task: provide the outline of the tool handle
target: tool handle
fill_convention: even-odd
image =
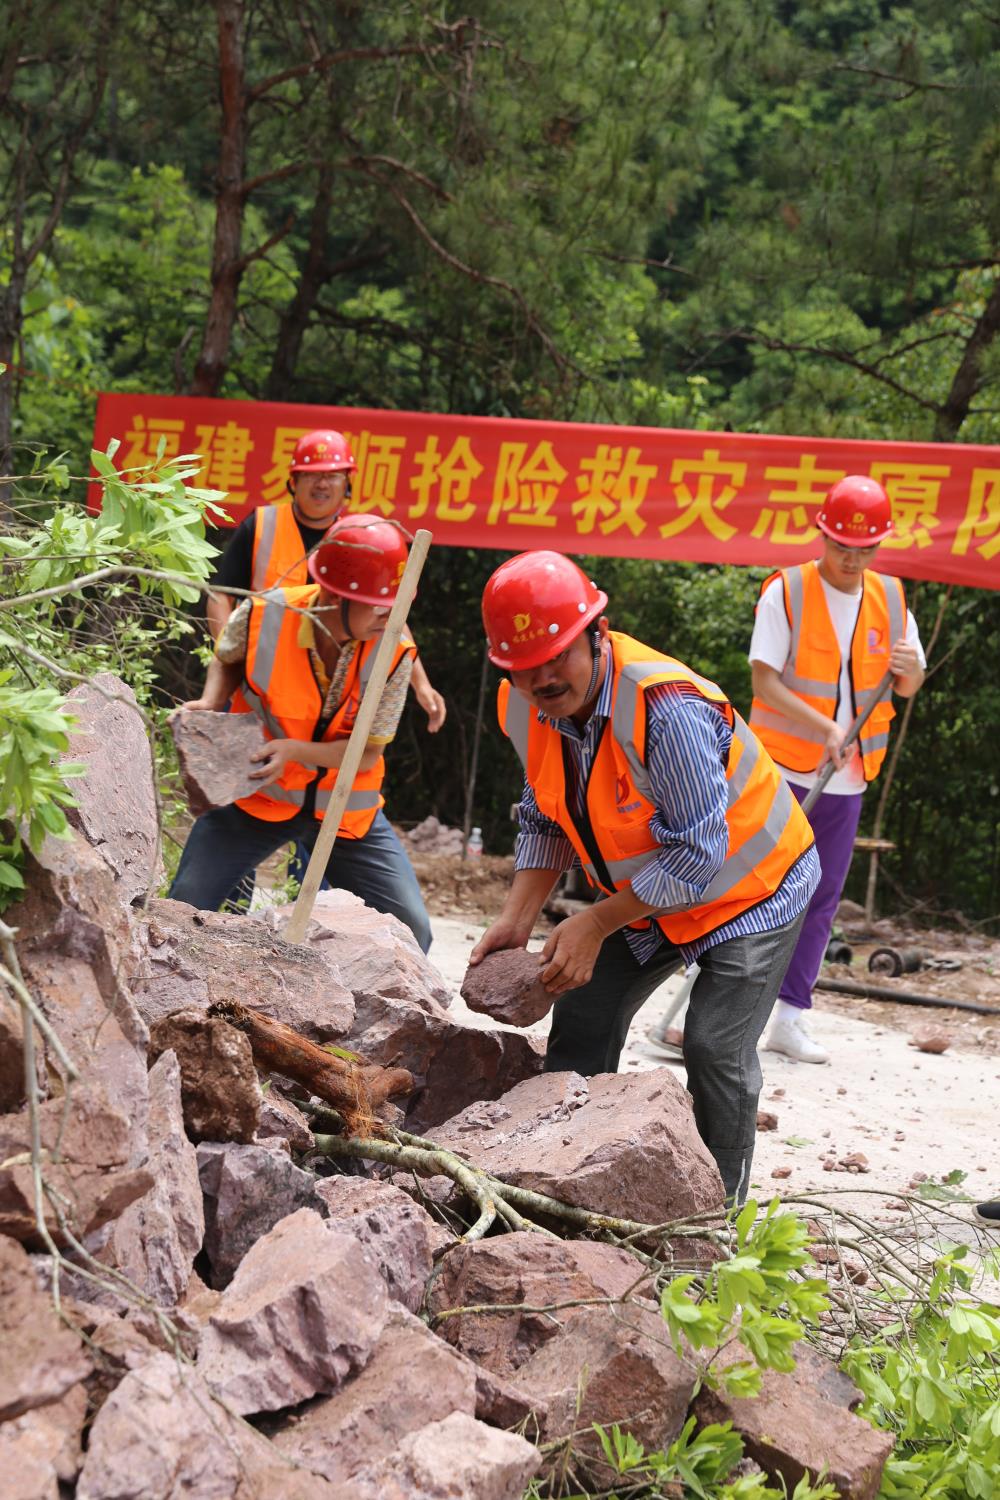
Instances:
[[[283,935],[287,942],[300,943],[304,939],[315,901],[368,740],[371,726],[380,703],[396,648],[400,640],[432,539],[430,531],[422,529],[416,532],[400,585],[377,650],[371,672],[337,777],[336,783],[320,827],[306,873]]]
[[[876,706],[883,699],[886,688],[891,686],[893,675],[892,670],[887,670],[877,686],[865,710],[855,718],[846,735],[841,748],[845,749],[857,740],[862,729]],[[816,782],[801,803],[802,811],[807,815],[838,768],[831,758]]]

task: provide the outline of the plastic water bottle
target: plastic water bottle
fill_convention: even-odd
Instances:
[[[481,828],[477,826],[472,828],[467,844],[466,853],[468,858],[477,858],[481,856],[483,852],[483,842]]]

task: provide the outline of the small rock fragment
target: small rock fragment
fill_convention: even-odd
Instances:
[[[910,1041],[909,1045],[921,1052],[938,1056],[948,1050],[951,1044],[951,1039],[946,1033],[938,1031],[923,1031],[914,1034]]]
[[[214,807],[225,806],[260,789],[258,783],[249,778],[255,768],[249,757],[266,744],[266,736],[255,715],[244,713],[235,714],[181,709],[170,720],[182,777],[190,811],[196,817]]]
[[[766,1111],[757,1111],[756,1126],[757,1130],[763,1132],[776,1131],[778,1127],[778,1117],[775,1113]]]
[[[491,952],[477,965],[468,967],[460,992],[470,1009],[490,1016],[497,1021],[518,1026],[528,1026],[544,1017],[552,1007],[554,997],[546,992],[539,978],[539,955],[521,948]]]
[[[770,1175],[774,1179],[788,1179],[792,1174],[792,1168],[787,1166],[778,1166],[773,1169]]]

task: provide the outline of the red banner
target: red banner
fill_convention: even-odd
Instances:
[[[199,453],[204,459],[199,484],[228,492],[228,512],[236,521],[257,505],[284,500],[291,450],[303,432],[328,425],[348,434],[358,465],[350,509],[395,518],[408,527],[427,526],[437,544],[519,550],[545,546],[565,552],[776,567],[818,555],[814,516],[829,486],[846,473],[867,474],[883,483],[892,502],[896,534],[880,548],[878,569],[901,576],[1000,589],[1000,447],[879,442],[612,426],[149,395],[103,394],[98,401],[94,446],[103,452],[113,438],[122,442],[114,461],[123,469],[148,462],[164,438],[166,454]]]

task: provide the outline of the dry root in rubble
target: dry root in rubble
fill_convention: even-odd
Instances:
[[[256,1066],[263,1071],[278,1073],[300,1084],[341,1113],[350,1134],[368,1133],[374,1126],[378,1110],[388,1099],[409,1093],[414,1087],[412,1075],[404,1068],[382,1068],[348,1054],[339,1055],[304,1037],[287,1025],[233,1001],[221,1001],[210,1007],[208,1015],[221,1017],[248,1036]]]

